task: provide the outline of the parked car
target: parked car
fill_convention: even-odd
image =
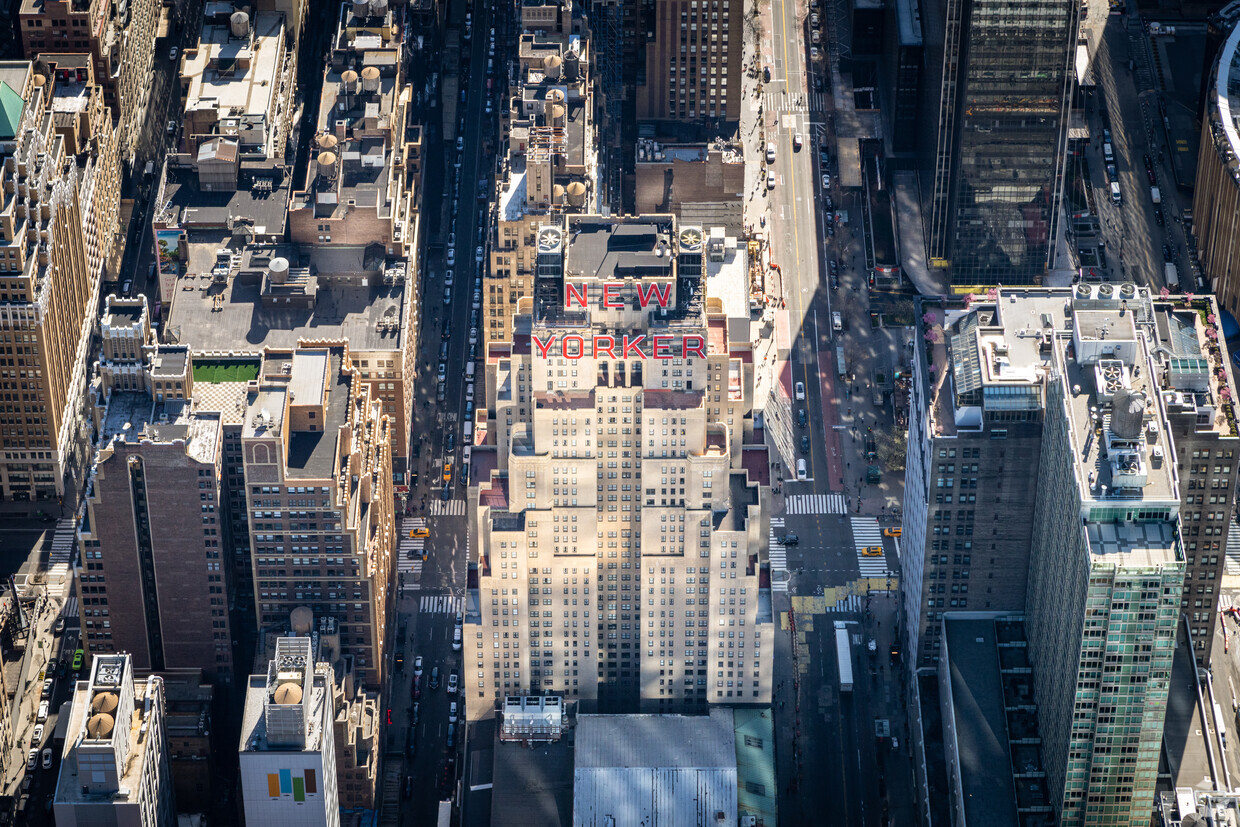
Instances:
[[[462,629],[460,625],[457,625],[454,630],[452,646],[453,650],[458,651],[462,648]]]
[[[464,149],[464,143],[463,136],[458,136],[456,139],[456,150],[461,153]]]
[[[454,265],[456,257],[454,248],[449,248],[447,252],[447,265],[450,267]]]
[[[449,695],[455,695],[458,690],[458,675],[453,671],[449,676],[447,686],[447,691]]]
[[[811,444],[810,439],[808,435],[803,435],[800,440],[800,451],[803,453],[809,453]]]
[[[806,391],[804,382],[799,381],[795,383],[795,397],[797,401],[804,401],[806,397]]]
[[[423,656],[419,655],[414,658],[414,675],[419,678],[423,673],[423,665],[424,663]]]
[[[28,753],[26,766],[28,771],[33,771],[37,765],[39,755],[39,751],[35,749],[31,749]]]
[[[45,731],[45,724],[37,724],[33,730],[31,738],[31,747],[37,747],[42,742]]]
[[[51,748],[45,748],[42,753],[42,768],[46,770],[52,768],[53,752]]]
[[[458,705],[457,701],[451,701],[449,709],[449,723],[453,725],[458,721]]]
[[[36,720],[39,722],[45,722],[50,712],[50,705],[49,701],[44,700],[39,704]]]

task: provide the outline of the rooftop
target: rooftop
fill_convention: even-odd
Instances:
[[[209,2],[205,10],[205,19],[197,46],[186,50],[180,73],[187,118],[191,118],[195,112],[210,111],[217,134],[237,136],[243,146],[252,147],[266,157],[272,153],[277,124],[271,123],[273,99],[285,92],[284,14],[279,12],[259,11],[243,24],[243,36],[235,36],[231,19],[236,8],[230,3]]]
[[[193,170],[169,168],[160,201],[154,212],[155,222],[185,228],[191,235],[198,230],[214,231],[215,246],[223,246],[222,239],[231,238],[234,228],[252,230],[252,234],[259,237],[283,237],[289,197],[284,168],[275,164],[243,164],[237,189],[224,191],[201,190],[197,173]]]
[[[1004,698],[994,617],[958,617],[950,612],[944,616],[945,662],[949,672],[952,712],[952,722],[944,721],[944,736],[949,740],[954,734],[966,821],[971,824],[1017,824],[1017,809],[1009,747]]]
[[[568,222],[568,242],[565,271],[567,278],[601,281],[622,278],[669,278],[673,272],[672,222],[671,218],[621,221],[598,217],[573,217]]]
[[[214,282],[206,256],[214,263],[217,247],[211,244],[196,248],[192,244],[189,262],[190,275],[180,276],[165,331],[170,340],[192,345],[196,351],[233,351],[256,352],[266,346],[281,348],[295,347],[299,339],[348,339],[352,351],[401,350],[411,308],[406,306],[406,283],[383,284],[381,276],[369,279],[369,284],[347,283],[333,279],[319,281],[311,307],[267,305],[262,300],[262,274],[240,272],[222,285]],[[402,322],[395,327],[379,323],[392,317]],[[310,271],[316,271],[312,257]]]
[[[336,453],[339,428],[346,423],[350,396],[351,374],[342,370],[342,350],[331,349],[326,382],[326,396],[321,423],[315,431],[297,431],[287,426],[286,473],[289,479],[323,480],[332,478],[336,471]],[[250,391],[247,402],[247,414],[243,438],[261,437],[284,431],[283,418],[287,416],[291,390],[300,375],[304,382],[313,369],[311,365],[297,366],[298,358],[305,353],[300,349],[294,357],[289,384],[261,383],[258,389]],[[304,397],[298,397],[299,404],[305,404]],[[311,359],[317,351],[310,350]]]
[[[572,739],[565,737],[553,742],[524,744],[517,741],[501,741],[497,736],[494,741],[490,822],[493,827],[524,827],[535,824],[541,827],[567,827],[573,824],[573,778],[574,752]]]
[[[219,453],[219,442],[222,437],[220,413],[209,410],[196,410],[188,407],[186,400],[167,399],[160,403],[153,399],[150,392],[113,392],[109,398],[98,443],[101,449],[113,442],[136,444],[142,442],[167,443],[183,441],[186,455],[199,463],[214,463]]]
[[[591,827],[664,823],[669,824],[714,824],[717,813],[723,813],[725,824],[737,823],[737,761],[732,710],[715,709],[707,716],[656,715],[579,715],[574,780],[574,823]]]

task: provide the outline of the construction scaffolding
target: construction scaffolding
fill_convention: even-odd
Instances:
[[[567,140],[565,130],[559,127],[537,126],[530,128],[528,148],[526,152],[528,163],[539,164],[547,162],[555,155],[564,155],[567,150]]]

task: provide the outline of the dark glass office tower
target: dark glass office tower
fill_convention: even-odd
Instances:
[[[1053,256],[1059,206],[1077,16],[1077,0],[947,0],[947,18],[930,236],[931,257],[950,265],[952,286],[1039,284]]]

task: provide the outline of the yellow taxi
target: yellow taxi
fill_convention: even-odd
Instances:
[[[883,529],[883,535],[889,537],[893,537],[897,538],[902,536],[902,528],[898,527],[889,527]]]
[[[883,551],[881,546],[871,546],[863,548],[861,553],[863,557],[877,557],[883,555]]]
[[[442,479],[445,484],[450,483],[452,478],[453,464],[451,460],[445,460],[443,467]]]
[[[409,538],[413,539],[416,538],[425,538],[429,537],[429,529],[426,527],[416,527],[409,532]]]

